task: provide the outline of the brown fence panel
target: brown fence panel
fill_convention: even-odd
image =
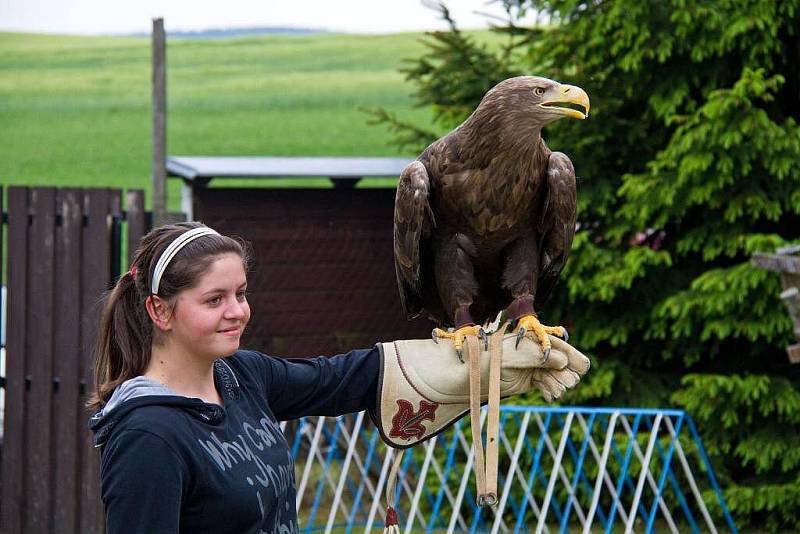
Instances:
[[[30,202],[32,217],[31,238],[28,243],[29,267],[31,274],[29,286],[26,353],[27,375],[31,379],[26,395],[29,400],[26,404],[25,419],[25,438],[28,457],[25,466],[25,498],[27,507],[25,517],[25,531],[44,532],[49,530],[51,474],[51,409],[53,382],[53,298],[55,211],[56,190],[52,188],[36,188],[31,191]]]
[[[55,325],[54,336],[57,345],[54,363],[54,371],[58,386],[54,395],[55,401],[53,405],[55,457],[53,505],[55,532],[78,532],[78,507],[80,471],[80,450],[83,445],[82,434],[87,426],[80,393],[80,379],[78,363],[81,357],[80,340],[80,313],[81,291],[80,279],[83,214],[82,191],[75,189],[58,190],[57,205],[62,222],[56,233],[56,281],[55,308],[58,318]]]
[[[131,267],[139,241],[146,231],[146,215],[144,209],[144,192],[141,190],[132,190],[127,193],[126,209],[127,213],[126,219],[128,226],[127,236],[128,248],[128,257],[127,266]]]
[[[107,224],[109,228],[110,245],[110,268],[107,289],[110,289],[121,272],[121,265],[123,261],[127,264],[127,257],[123,259],[121,256],[122,252],[122,226],[121,222],[124,216],[122,208],[122,193],[120,190],[110,189],[109,191]]]
[[[7,325],[4,437],[2,461],[1,533],[58,532],[103,533],[104,519],[99,487],[99,452],[92,447],[85,402],[93,386],[91,355],[96,333],[101,301],[121,267],[121,191],[106,189],[8,188]],[[127,196],[132,218],[127,237],[137,241],[146,228],[142,191]]]
[[[112,200],[112,192],[108,190],[89,190],[84,192],[84,216],[83,241],[80,278],[82,291],[81,300],[81,338],[82,356],[79,362],[81,382],[85,394],[92,390],[93,374],[91,358],[92,346],[95,339],[102,295],[111,285],[112,226],[113,222],[108,209]],[[92,445],[91,435],[84,422],[81,432],[80,450],[82,454],[81,463],[80,522],[79,531],[83,533],[103,532],[104,524],[99,488],[99,453]]]
[[[23,473],[26,457],[26,451],[24,446],[25,424],[24,418],[26,398],[25,391],[26,319],[28,272],[28,189],[20,187],[10,187],[8,197],[8,221],[7,316],[5,408],[4,418],[2,523],[4,532],[11,534],[21,533],[23,519],[26,513],[23,496],[25,488]]]

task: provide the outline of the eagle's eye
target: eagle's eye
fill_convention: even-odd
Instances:
[[[544,88],[540,87],[535,87],[533,90],[533,94],[536,96],[542,96],[544,93],[545,92]]]

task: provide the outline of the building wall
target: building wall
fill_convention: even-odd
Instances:
[[[279,356],[309,356],[338,353],[396,339],[429,337],[433,324],[423,317],[408,321],[402,311],[396,284],[392,249],[393,189],[256,189],[211,188],[195,190],[195,218],[229,235],[240,236],[252,244],[254,254],[249,283],[252,318],[242,345]]]

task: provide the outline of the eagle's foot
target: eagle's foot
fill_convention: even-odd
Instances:
[[[485,350],[488,350],[488,337],[482,326],[474,325],[466,325],[454,330],[446,331],[436,327],[432,332],[432,339],[437,345],[440,339],[448,339],[452,340],[458,357],[460,362],[464,363],[463,353],[464,341],[467,336],[474,336],[483,341]]]
[[[567,330],[562,326],[546,326],[541,324],[535,315],[524,315],[519,320],[516,329],[517,337],[515,346],[517,347],[524,336],[529,333],[538,340],[542,348],[545,363],[549,358],[551,347],[551,343],[547,334],[560,337],[567,341],[569,337]]]

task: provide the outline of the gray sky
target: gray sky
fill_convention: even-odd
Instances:
[[[385,33],[446,28],[435,12],[424,6],[420,0],[0,0],[0,30],[34,32],[81,34],[105,34],[149,32],[153,17],[163,17],[167,31],[270,26],[326,29],[330,30],[363,33]],[[499,3],[486,0],[448,0],[447,4],[461,28],[478,28],[487,26],[487,18],[477,12],[501,15],[504,11]]]

